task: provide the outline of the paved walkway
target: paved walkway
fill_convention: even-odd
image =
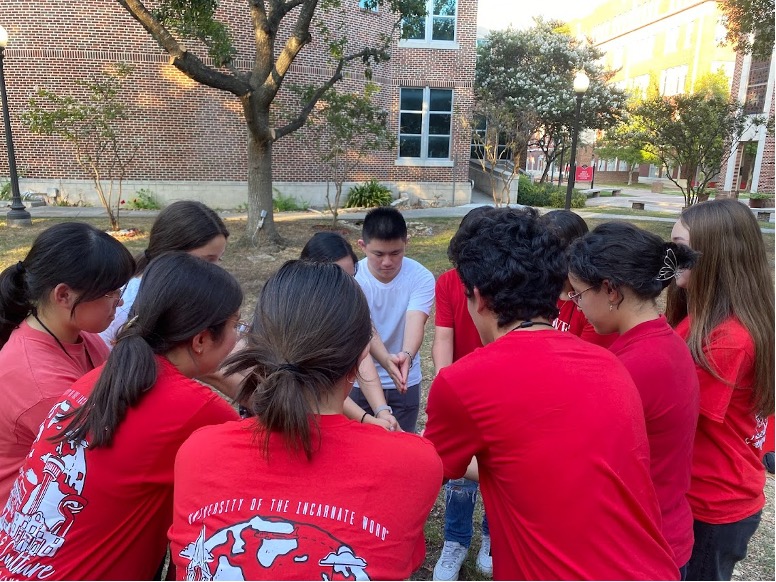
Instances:
[[[586,208],[577,212],[584,218],[670,222],[675,222],[684,206],[684,198],[679,194],[657,194],[635,188],[624,186],[622,196],[597,198],[588,199]],[[463,217],[474,207],[493,204],[490,196],[474,190],[470,204],[451,207],[402,210],[403,215],[408,219],[443,217]],[[107,216],[102,207],[67,207],[41,206],[27,209],[33,217],[83,218]],[[330,217],[313,209],[308,211],[275,213],[275,220],[281,222],[306,218],[317,215]],[[630,211],[632,201],[644,201],[646,212],[660,212],[671,213],[674,217],[658,217],[642,216]],[[340,210],[340,219],[360,220],[364,218],[365,211]],[[157,215],[158,211],[147,210],[123,211],[121,216],[135,216],[152,217]],[[596,207],[602,206],[628,209],[629,213],[617,214],[595,212]],[[772,234],[776,232],[773,227],[762,227],[761,232]],[[221,215],[240,217],[246,214],[222,212]],[[772,216],[771,223],[775,220]]]

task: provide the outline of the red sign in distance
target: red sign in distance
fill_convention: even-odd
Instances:
[[[593,172],[593,168],[586,165],[583,165],[576,168],[575,181],[579,181],[584,182],[592,180]]]

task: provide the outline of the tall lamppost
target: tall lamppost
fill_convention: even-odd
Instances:
[[[21,200],[11,128],[8,102],[3,69],[4,50],[8,42],[8,32],[0,25],[0,95],[2,103],[8,159],[12,196],[11,208],[7,214],[7,225],[12,226],[31,226],[31,215],[26,209]]]
[[[565,209],[569,210],[571,206],[572,193],[575,181],[576,167],[576,153],[582,101],[583,97],[589,86],[590,81],[583,69],[576,73],[574,80],[573,87],[576,97],[576,108],[572,136],[570,166],[570,170],[568,178],[568,183],[566,196]]]

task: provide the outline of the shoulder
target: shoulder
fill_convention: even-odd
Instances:
[[[402,269],[416,277],[423,278],[429,278],[434,279],[433,275],[430,270],[417,261],[408,257],[403,257]]]
[[[380,451],[390,451],[389,457],[392,461],[396,470],[406,473],[417,475],[417,471],[424,471],[433,475],[437,486],[441,483],[442,475],[442,462],[433,444],[428,440],[416,434],[400,432],[389,432],[370,425],[363,425],[353,422],[354,436],[359,432],[358,439],[360,446],[370,450],[369,454],[375,458],[375,462],[382,464],[386,459],[381,456]]]

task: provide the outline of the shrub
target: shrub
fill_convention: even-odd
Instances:
[[[365,183],[350,188],[346,202],[344,206],[346,208],[387,206],[392,202],[393,198],[392,192],[385,186],[380,184],[373,179]]]
[[[558,190],[550,195],[550,206],[554,208],[565,208],[566,195],[565,191]],[[571,208],[584,208],[586,204],[586,196],[576,190],[572,191]]]
[[[11,181],[3,181],[0,185],[0,200],[11,200],[12,196],[11,195]]]
[[[129,200],[129,201],[125,206],[126,209],[135,210],[157,210],[161,209],[161,205],[156,198],[152,190],[148,188],[142,188],[136,192],[135,197]]]
[[[295,197],[290,195],[288,196],[283,195],[280,191],[273,187],[273,207],[275,211],[283,212],[284,211],[306,211],[310,207],[308,203],[304,201],[300,202]]]

